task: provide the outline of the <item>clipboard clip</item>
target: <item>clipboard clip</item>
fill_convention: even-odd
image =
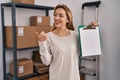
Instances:
[[[91,25],[88,25],[84,28],[82,29],[97,29],[95,27]]]

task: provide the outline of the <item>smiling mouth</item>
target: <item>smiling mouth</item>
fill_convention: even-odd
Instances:
[[[56,25],[60,24],[60,22],[55,22]]]
[[[60,23],[55,23],[56,25]]]

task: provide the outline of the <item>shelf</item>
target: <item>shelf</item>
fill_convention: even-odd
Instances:
[[[83,60],[94,61],[96,61],[96,58],[94,57],[82,57],[79,59]]]
[[[55,7],[46,6],[38,5],[28,4],[18,3],[12,2],[8,2],[10,3],[3,3],[1,4],[2,6],[11,7],[14,3],[16,7],[19,8],[23,8],[34,9],[47,10],[53,10],[54,8]]]
[[[19,77],[19,80],[22,80],[30,78],[36,76],[46,74],[49,72],[41,73],[43,74],[36,72],[35,73],[23,76]],[[12,75],[10,73],[6,74],[6,77],[11,79],[9,80],[13,79],[13,75]]]
[[[16,33],[15,35],[16,31],[16,8],[29,9],[43,10],[45,11],[45,15],[48,16],[49,16],[49,10],[53,10],[54,8],[54,7],[39,5],[29,4],[17,3],[13,2],[10,2],[6,3],[2,3],[1,6],[1,12],[2,18],[1,16],[2,20],[1,19],[2,23],[2,37],[3,45],[2,43],[3,49],[3,80],[7,80],[5,79],[10,78],[11,80],[15,79],[13,80],[22,80],[33,77],[33,76],[42,75],[45,73],[40,73],[36,72],[32,74],[23,76],[21,77],[17,77],[17,51],[21,50],[34,49],[39,49],[39,48],[38,46],[34,47],[22,48],[18,49],[16,43],[17,42],[16,37]],[[14,48],[6,48],[5,45],[6,38],[5,37],[5,19],[4,19],[5,17],[4,12],[5,14],[4,10],[6,7],[10,7],[11,8],[12,16],[11,14],[12,20],[11,19],[12,23],[12,36],[13,34],[12,39],[12,41],[14,41],[13,45],[12,43],[13,47]],[[11,74],[6,72],[6,65],[7,67],[6,62],[6,50],[12,50],[13,52],[14,69],[14,73],[16,74],[12,75]]]
[[[35,49],[39,49],[39,47],[38,46],[34,47],[24,48],[17,49],[17,51],[24,50]],[[12,50],[14,48],[5,48],[5,50]]]
[[[80,71],[80,73],[89,75],[94,76],[96,76],[96,72],[92,70],[85,68],[81,68]]]

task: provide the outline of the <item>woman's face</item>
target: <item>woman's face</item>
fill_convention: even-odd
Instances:
[[[66,27],[66,23],[68,22],[66,13],[65,13],[64,9],[60,8],[56,9],[56,10],[54,14],[54,21],[55,27],[59,28]]]

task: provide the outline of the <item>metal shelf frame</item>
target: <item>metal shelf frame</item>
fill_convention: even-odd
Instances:
[[[99,69],[99,60],[100,62],[99,57],[101,56],[97,55],[95,56],[90,56],[84,57],[80,57],[80,73],[87,75],[94,76],[96,80],[100,80]],[[82,60],[85,60],[90,62],[88,63],[94,62],[95,64],[95,70],[92,70],[85,67],[85,65],[82,65]]]
[[[2,20],[1,18],[2,24],[2,43],[3,51],[2,49],[3,53],[3,80],[5,80],[9,77],[8,76],[13,78],[13,80],[24,80],[22,79],[29,77],[27,76],[23,76],[25,77],[18,78],[17,73],[17,51],[21,50],[25,50],[23,49],[17,49],[16,41],[17,43],[16,38],[16,33],[15,35],[16,31],[16,8],[22,8],[31,9],[44,10],[45,11],[45,15],[48,16],[49,14],[49,10],[53,10],[55,8],[53,7],[47,6],[37,5],[27,4],[19,3],[9,2],[7,3],[2,3],[1,6],[1,14]],[[13,48],[9,48],[11,49],[5,47],[5,43],[6,45],[5,40],[6,42],[5,35],[5,22],[4,17],[5,19],[4,11],[5,7],[11,7],[11,11],[12,15],[11,14],[12,18],[12,36],[13,34],[12,39],[14,42],[12,45],[13,45]],[[6,73],[6,50],[12,50],[13,51],[13,55],[14,67],[14,74],[15,72],[14,76],[10,75],[11,74]],[[28,76],[30,77],[35,76],[39,74],[40,73],[34,73],[30,75]],[[36,48],[38,48],[37,46]],[[31,49],[30,47],[29,49]]]
[[[85,57],[80,57],[80,73],[87,75],[90,75],[95,77],[95,80],[100,80],[99,69],[99,60],[100,62],[99,57],[101,56],[97,55],[94,55],[94,57],[92,56],[93,57],[89,56]],[[82,26],[84,23],[84,8],[87,7],[91,7],[92,6],[96,8],[96,10],[95,21],[98,22],[98,12],[99,6],[101,3],[101,1],[99,0],[100,1],[86,2],[82,4],[82,8],[80,9],[82,9],[81,13],[82,11],[81,16],[81,22]],[[86,67],[82,65],[82,60],[86,60],[91,62],[95,62],[95,67],[96,67],[94,71],[92,70],[88,70],[90,69],[84,68]],[[85,78],[84,77],[84,79],[85,79]]]

